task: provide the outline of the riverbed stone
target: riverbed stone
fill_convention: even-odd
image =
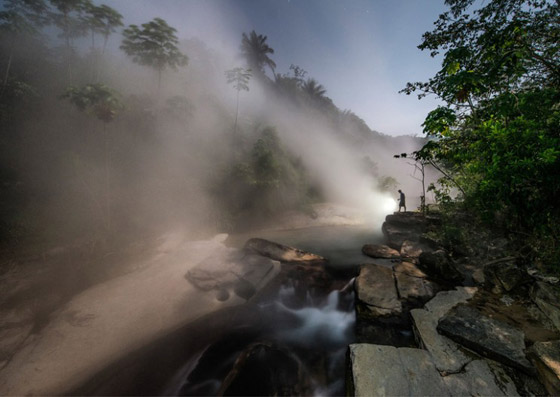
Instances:
[[[417,263],[422,252],[426,251],[430,251],[430,249],[421,243],[415,241],[405,240],[402,245],[400,251],[401,258],[408,261],[412,262]]]
[[[528,356],[534,364],[541,381],[550,395],[560,395],[560,340],[555,341],[541,342],[536,343],[528,350]]]
[[[397,293],[393,276],[393,272],[391,268],[375,264],[368,264],[362,266],[359,274],[355,281],[356,303],[356,310],[359,318],[370,319],[383,319],[401,315],[402,311],[402,306]]]
[[[298,249],[260,238],[251,238],[245,243],[244,248],[247,251],[254,252],[266,257],[282,262],[295,263],[293,262],[304,263],[315,263],[319,264],[326,263],[326,259],[318,255]]]
[[[425,278],[427,278],[427,276],[425,272],[424,272],[413,263],[404,261],[393,266],[393,271],[394,269],[395,274],[402,273],[412,277]]]
[[[458,305],[438,321],[437,331],[479,354],[523,371],[528,374],[534,374],[534,369],[524,354],[525,344],[523,331],[501,321],[485,316],[475,308],[463,305]]]
[[[442,378],[438,372],[429,354],[425,350],[409,348],[398,348],[391,346],[364,344],[350,344],[349,349],[349,370],[348,375],[349,395],[362,396],[422,396],[431,395],[446,396],[450,394]]]
[[[410,311],[413,323],[413,329],[417,340],[422,348],[426,349],[431,355],[438,370],[444,373],[455,373],[461,370],[471,359],[454,341],[438,333],[436,329],[439,319],[448,312],[451,308],[460,303],[469,300],[474,294],[477,288],[470,288],[460,287],[453,291],[442,291],[426,304],[424,309],[414,309]]]
[[[232,289],[235,294],[245,299],[252,297],[256,291],[256,288],[262,281],[274,268],[276,262],[268,258],[256,254],[248,253],[232,248],[224,248],[220,250],[217,250],[210,256],[188,271],[185,277],[194,285],[199,288],[206,291],[213,290],[222,291]],[[221,296],[225,296],[222,292]]]
[[[397,283],[397,289],[400,298],[410,305],[414,306],[418,306],[426,302],[434,296],[435,292],[435,286],[431,281],[427,280],[427,275],[414,264],[409,262],[401,262],[392,267],[393,269]]]
[[[395,276],[397,283],[398,294],[400,298],[409,304],[414,305],[420,305],[426,302],[434,296],[434,286],[432,282],[424,278],[411,276],[402,272],[395,272]]]
[[[522,282],[526,273],[521,270],[515,263],[515,258],[511,258],[511,261],[503,261],[488,263],[483,269],[484,277],[485,281],[494,293],[509,292]]]
[[[459,345],[448,338],[438,333],[436,329],[437,325],[437,318],[429,311],[422,309],[413,309],[411,312],[414,328],[414,332],[421,347],[427,350],[431,355],[438,370],[445,373],[454,373],[460,371],[471,359],[466,353],[459,348]]]
[[[514,381],[510,378],[502,368],[498,364],[491,365],[485,360],[474,360],[466,365],[463,372],[446,376],[443,379],[452,396],[518,396]]]
[[[398,251],[386,245],[378,244],[365,244],[362,248],[362,252],[366,255],[375,258],[397,259],[401,257]]]
[[[530,293],[531,298],[535,303],[553,323],[556,328],[560,330],[560,292],[558,286],[553,286],[541,281],[537,281],[532,287]]]

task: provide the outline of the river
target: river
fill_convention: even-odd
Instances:
[[[181,369],[175,373],[165,390],[165,394],[190,396],[223,394],[228,395],[339,395],[344,394],[345,354],[347,345],[356,341],[353,288],[340,289],[354,277],[360,264],[371,262],[371,258],[361,254],[361,247],[367,243],[379,243],[382,238],[381,233],[369,227],[361,226],[326,226],[287,230],[268,230],[243,234],[231,235],[225,243],[230,246],[240,248],[249,238],[258,237],[321,255],[328,260],[327,271],[335,280],[336,289],[313,294],[309,288],[305,294],[298,293],[297,280],[286,279],[274,291],[259,298],[252,308],[253,314],[250,323],[230,322],[228,331],[220,330],[220,337],[205,345],[185,359]],[[206,333],[216,332],[207,328]]]

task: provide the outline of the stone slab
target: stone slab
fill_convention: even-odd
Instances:
[[[393,275],[392,269],[384,266],[373,264],[368,264],[361,267],[360,273],[355,282],[356,300],[356,306],[359,315],[363,314],[367,317],[375,318],[396,315],[400,315],[402,311],[402,305],[398,298],[397,292]]]
[[[535,373],[534,369],[524,354],[525,345],[524,332],[510,325],[484,315],[473,307],[458,305],[438,321],[437,331],[479,354],[523,371],[531,375]]]
[[[397,289],[400,298],[410,303],[425,303],[434,296],[434,286],[431,282],[423,278],[411,276],[405,273],[400,272],[396,272],[395,276],[397,283]]]
[[[438,370],[444,373],[454,373],[458,372],[468,363],[473,360],[459,348],[458,344],[446,337],[438,333],[436,329],[438,318],[432,313],[423,309],[412,309],[411,314],[413,320],[414,332],[422,348],[426,349],[431,355]]]
[[[400,348],[389,346],[366,344],[351,344],[349,348],[349,380],[353,388],[353,395],[358,396],[425,396],[429,395],[446,396],[450,394],[428,353],[422,349]]]
[[[443,379],[452,396],[517,396],[519,395],[512,379],[497,365],[490,366],[486,360],[475,360],[467,364],[463,372],[446,376]]]
[[[438,370],[444,373],[454,373],[459,371],[472,359],[459,348],[459,345],[450,339],[438,333],[436,329],[439,319],[455,306],[460,303],[465,302],[474,296],[477,288],[458,287],[456,290],[439,292],[436,296],[425,305],[425,309],[412,309],[411,314],[413,322],[413,329],[416,337],[422,348],[426,349],[431,355]]]

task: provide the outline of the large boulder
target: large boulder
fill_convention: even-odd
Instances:
[[[350,344],[349,349],[349,367],[347,383],[348,387],[347,395],[366,396],[446,396],[450,394],[442,378],[436,368],[429,354],[425,350],[411,348],[366,344]]]
[[[419,237],[427,228],[427,222],[423,215],[419,213],[405,212],[407,213],[395,213],[387,216],[385,221],[382,226],[382,231],[386,238],[387,243],[390,247],[400,251],[401,247],[405,241],[418,241]]]
[[[560,330],[560,292],[556,286],[553,286],[541,281],[537,281],[532,287],[530,293],[531,298],[535,303],[553,323],[556,328]]]
[[[460,282],[464,278],[461,272],[456,268],[448,254],[443,250],[438,250],[431,252],[422,252],[419,257],[419,266],[423,269],[431,276],[441,280],[452,282]]]
[[[394,317],[402,315],[402,306],[397,293],[392,269],[387,267],[375,264],[368,264],[361,267],[359,275],[355,281],[356,303],[356,309],[358,318],[380,320],[394,320]]]
[[[412,263],[406,262],[402,262],[393,267],[399,297],[410,306],[419,306],[426,302],[434,296],[435,292],[435,285],[430,281],[426,279],[426,275]]]
[[[248,299],[253,296],[257,288],[278,263],[268,258],[253,254],[248,254],[233,248],[226,248],[216,251],[210,256],[188,271],[185,277],[195,286],[205,291],[216,290],[218,299],[223,301],[228,299],[230,291],[243,298]]]
[[[421,233],[425,231],[428,223],[424,215],[420,213],[410,212],[405,212],[403,213],[395,213],[387,215],[385,221],[386,224]]]
[[[527,274],[515,264],[515,258],[512,257],[507,260],[494,261],[485,265],[483,269],[485,283],[491,288],[494,293],[509,292],[519,285],[527,276]]]
[[[438,323],[437,330],[444,335],[479,354],[520,370],[528,374],[534,374],[534,369],[525,356],[524,349],[525,349],[524,332],[508,324],[486,316],[473,307],[459,305],[446,314]]]
[[[326,259],[318,255],[287,246],[274,242],[259,238],[250,238],[245,244],[244,249],[247,251],[256,253],[260,255],[265,256],[277,261],[291,263],[316,263],[320,264],[326,262]]]
[[[386,245],[372,244],[367,244],[362,247],[362,252],[366,255],[375,258],[397,259],[401,257],[398,251]]]
[[[463,303],[472,298],[477,288],[471,288],[459,287],[453,291],[444,291],[439,293],[431,300],[426,304],[424,309],[415,309],[411,311],[413,323],[413,329],[420,346],[428,351],[431,355],[438,370],[443,373],[455,373],[460,371],[472,359],[459,346],[458,344],[446,337],[438,333],[436,329],[439,319],[455,306],[460,303]]]
[[[540,379],[550,395],[560,395],[560,340],[544,342],[536,342],[528,351],[528,356],[535,365]]]

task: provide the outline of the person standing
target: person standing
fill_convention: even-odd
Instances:
[[[399,189],[398,191],[400,195],[399,200],[399,211],[397,212],[401,212],[401,208],[404,207],[404,212],[406,212],[406,205],[405,198],[405,194]]]

